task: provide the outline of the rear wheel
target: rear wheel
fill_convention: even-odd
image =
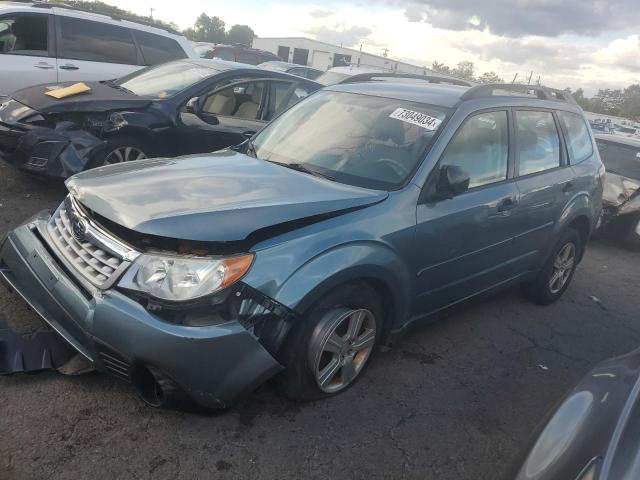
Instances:
[[[383,309],[375,290],[366,284],[360,283],[346,286],[332,292],[311,308],[292,332],[284,348],[283,355],[283,362],[286,368],[281,377],[281,383],[285,394],[296,400],[314,400],[333,395],[346,390],[361,378],[373,355],[380,338],[383,324]]]
[[[578,232],[569,228],[561,237],[554,248],[552,253],[544,266],[535,279],[522,285],[522,290],[525,297],[535,303],[546,305],[554,302],[559,299],[568,287],[573,277],[578,262],[581,257],[584,246]]]
[[[108,140],[105,146],[97,152],[89,163],[87,168],[93,168],[132,161],[145,159],[149,157],[150,149],[146,143],[133,137],[115,137]]]

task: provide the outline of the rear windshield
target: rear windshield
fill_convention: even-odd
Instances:
[[[333,72],[328,71],[319,76],[316,81],[324,85],[333,85],[338,83],[345,79],[350,78],[350,75],[341,73]]]
[[[601,140],[597,140],[597,144],[600,155],[607,171],[612,173],[638,180],[640,180],[640,148],[628,146],[618,143],[609,142]]]
[[[198,65],[188,62],[172,62],[140,71],[119,79],[114,83],[123,87],[137,95],[149,97],[156,99],[162,99],[170,97],[207,78],[220,72],[218,70],[208,67]]]
[[[391,190],[399,188],[414,171],[421,161],[446,117],[446,110],[419,103],[351,93],[320,91],[285,112],[259,134],[253,142],[257,158],[292,166],[300,166],[342,183],[369,188]]]

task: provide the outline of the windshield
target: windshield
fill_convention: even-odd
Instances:
[[[117,80],[115,84],[127,89],[137,95],[149,97],[156,99],[162,99],[170,97],[180,92],[206,78],[219,73],[218,70],[205,66],[198,65],[188,62],[173,62],[143,70]]]
[[[258,158],[297,168],[303,167],[339,182],[368,188],[392,190],[400,187],[418,166],[446,115],[444,110],[418,103],[358,94],[325,91],[321,91],[292,107],[259,133],[252,144],[253,151]]]
[[[324,85],[333,85],[338,83],[345,79],[350,77],[350,75],[342,73],[328,71],[317,77],[316,81]]]

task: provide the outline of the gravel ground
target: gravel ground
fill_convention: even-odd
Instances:
[[[397,478],[471,480],[501,478],[526,443],[533,428],[566,391],[597,362],[640,346],[640,326],[637,313],[640,255],[621,248],[612,242],[592,242],[568,292],[558,303],[544,308],[525,303],[516,289],[450,314],[447,318],[410,333],[387,352],[379,354],[360,383],[346,393],[326,401],[299,405],[283,399],[269,383],[243,404],[224,414],[208,415],[156,410],[144,406],[128,386],[106,375],[94,373],[75,378],[49,373],[0,378],[0,479],[60,479],[99,478],[120,479],[173,478],[352,479]],[[0,162],[0,236],[40,209],[56,206],[65,194],[63,185],[27,177]],[[15,329],[37,328],[39,322],[20,300],[1,289],[0,311]]]

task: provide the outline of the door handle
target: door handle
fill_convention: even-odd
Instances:
[[[46,70],[55,68],[53,67],[55,66],[45,63],[47,62],[41,62],[34,65],[35,68]]]
[[[64,65],[60,65],[59,68],[63,70],[79,70],[79,67],[76,66],[72,64],[66,64]]]
[[[566,183],[565,183],[562,189],[563,193],[567,193],[573,190],[574,188],[574,184],[570,181]]]
[[[501,212],[505,212],[510,210],[516,207],[517,206],[517,202],[514,198],[508,197],[509,198],[505,198],[499,202],[498,207],[498,211]]]

